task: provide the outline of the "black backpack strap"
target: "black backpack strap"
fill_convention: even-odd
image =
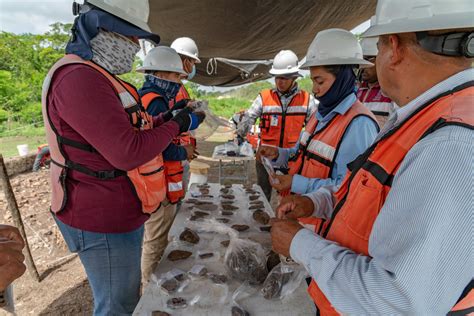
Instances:
[[[63,144],[69,146],[85,151],[93,153],[98,153],[96,149],[92,146],[90,144],[86,144],[78,142],[74,140],[69,139],[59,135],[57,135],[57,139],[59,144]]]

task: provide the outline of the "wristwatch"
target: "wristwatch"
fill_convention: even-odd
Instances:
[[[0,307],[5,307],[7,303],[5,297],[5,291],[0,291]]]

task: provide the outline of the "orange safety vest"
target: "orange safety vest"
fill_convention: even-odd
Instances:
[[[261,144],[275,146],[282,148],[291,148],[295,145],[304,126],[308,110],[309,96],[307,92],[300,90],[295,94],[284,112],[280,98],[276,90],[272,89],[262,90],[260,94],[262,101],[262,113],[260,119],[260,134]]]
[[[170,161],[164,160],[164,170],[167,187],[166,194],[168,200],[171,204],[175,204],[183,198],[185,194],[183,183],[183,167],[181,161]],[[142,104],[145,110],[146,110],[152,101],[156,98],[162,97],[159,93],[152,92],[148,92],[141,97]],[[181,137],[173,138],[173,143],[177,145],[182,145],[181,141]]]
[[[355,118],[365,116],[373,120],[378,127],[376,119],[372,112],[365,107],[360,101],[356,100],[354,103],[344,115],[337,114],[321,130],[316,131],[318,120],[314,114],[311,118],[302,134],[297,153],[289,162],[289,175],[299,174],[307,178],[317,178],[324,179],[329,178],[334,167],[336,157],[347,129]],[[325,222],[321,218],[308,217],[306,218],[300,218],[299,222],[308,228],[318,233],[322,223]]]
[[[400,165],[408,152],[416,143],[427,135],[442,127],[449,125],[460,125],[474,130],[474,80],[438,96],[428,102],[398,126],[385,135],[349,165],[349,171],[340,188],[334,195],[337,203],[328,225],[323,230],[323,237],[362,255],[368,256],[368,245],[373,225],[391,189],[391,183]],[[322,315],[339,315],[313,280],[308,289],[310,295],[313,299]],[[464,311],[463,315],[474,311],[474,294],[471,281],[451,311]]]
[[[130,171],[125,171],[116,169],[112,170],[94,171],[77,162],[71,160],[64,155],[63,146],[67,145],[82,150],[99,154],[90,144],[83,144],[73,140],[62,137],[49,119],[48,96],[51,82],[56,71],[63,66],[74,64],[81,64],[86,65],[96,70],[106,78],[113,86],[118,98],[121,102],[125,111],[129,114],[131,123],[137,130],[151,129],[153,125],[152,117],[146,113],[140,105],[138,93],[134,87],[114,76],[93,62],[83,60],[77,55],[68,54],[55,63],[48,73],[43,84],[42,99],[42,108],[47,140],[49,144],[52,164],[50,170],[52,194],[51,203],[51,210],[56,213],[64,209],[67,197],[66,186],[68,171],[70,169],[104,180],[111,180],[121,176],[126,176],[130,179],[136,193],[142,205],[142,211],[149,214],[155,212],[160,206],[166,195],[163,160],[161,154],[143,165]]]
[[[193,138],[189,132],[184,132],[186,133],[181,133],[179,136],[181,146],[182,145],[191,144],[196,147],[196,140],[194,137]],[[175,102],[178,102],[184,99],[191,99],[191,98],[184,85],[185,84],[181,84],[179,91],[175,98]]]

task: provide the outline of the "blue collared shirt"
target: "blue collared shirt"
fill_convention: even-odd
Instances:
[[[335,163],[330,178],[321,179],[319,178],[307,178],[298,174],[294,175],[291,188],[291,192],[299,194],[314,192],[322,186],[329,185],[339,185],[342,181],[347,171],[347,164],[354,160],[356,157],[362,153],[371,145],[378,133],[378,126],[373,120],[365,116],[361,116],[354,119],[350,124],[343,138],[338,152],[335,158]],[[323,118],[319,112],[315,113],[318,123],[315,131],[319,131],[327,125],[336,114],[344,115],[356,101],[356,94],[351,94]],[[295,147],[287,149],[279,148],[279,157],[275,163],[275,166],[280,167],[286,165],[290,156],[295,154],[300,143],[298,142]]]
[[[381,210],[374,223],[369,240],[369,256],[361,255],[321,237],[306,229],[301,229],[292,240],[290,252],[292,258],[304,265],[333,306],[343,314],[410,315],[445,315],[455,304],[474,275],[473,226],[474,210],[473,199],[474,177],[474,131],[460,126],[446,126],[428,135],[409,150],[395,175],[391,189]],[[395,116],[386,124],[381,134],[396,126],[428,100],[474,78],[474,68],[461,72],[437,84],[397,111]],[[315,206],[314,217],[330,218],[334,209],[332,194],[337,188],[329,186],[307,195]],[[458,102],[472,102],[472,98],[466,98]]]

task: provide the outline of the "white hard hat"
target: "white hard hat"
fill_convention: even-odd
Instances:
[[[195,63],[200,63],[199,54],[198,48],[194,40],[188,37],[182,37],[174,40],[170,47],[174,49],[178,54],[186,56],[191,58],[195,60],[197,62]]]
[[[162,71],[179,73],[185,75],[187,75],[183,68],[183,65],[180,57],[175,50],[169,47],[165,46],[157,46],[150,50],[144,59],[143,66],[137,69],[138,72],[153,71]]]
[[[87,2],[103,10],[128,22],[148,32],[151,32],[150,28],[147,23],[149,15],[149,4],[148,0],[136,0],[132,1],[128,0],[87,0]]]
[[[300,67],[303,69],[307,69],[312,66],[346,65],[360,65],[361,68],[372,67],[373,64],[363,59],[362,48],[354,34],[346,30],[333,28],[318,32],[308,49],[306,56],[306,62]]]
[[[289,50],[281,50],[275,57],[273,61],[272,67],[269,73],[276,76],[281,75],[290,75],[292,74],[299,75],[298,57],[293,51]]]
[[[377,44],[378,40],[378,37],[373,37],[369,38],[365,38],[361,39],[360,44],[362,48],[363,55],[366,56],[377,56],[378,52]]]
[[[363,37],[370,37],[388,34],[439,30],[443,30],[474,27],[474,2],[470,0],[378,0],[376,11],[376,15],[372,17],[370,27],[363,35]]]

